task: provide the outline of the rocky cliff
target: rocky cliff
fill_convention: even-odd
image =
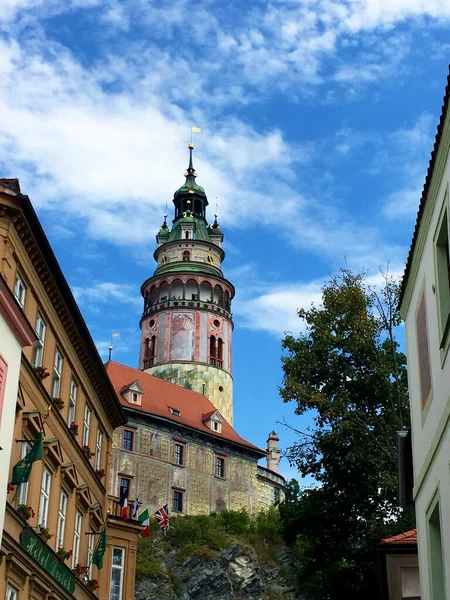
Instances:
[[[171,547],[163,540],[154,539],[144,552],[152,552],[151,562],[157,568],[150,570],[150,574],[136,583],[136,600],[251,600],[303,600],[303,596],[292,586],[294,580],[293,573],[295,567],[289,551],[284,547],[274,549],[257,547],[258,551],[251,544],[242,542],[232,542],[230,546],[219,551],[204,548],[195,550],[193,554],[180,561],[180,551]]]

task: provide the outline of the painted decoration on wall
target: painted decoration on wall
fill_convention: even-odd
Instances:
[[[189,361],[194,360],[195,330],[193,313],[172,313],[170,349],[170,360],[184,360]]]
[[[428,398],[431,390],[431,376],[428,341],[427,324],[425,298],[423,294],[418,310],[416,326],[417,328],[418,353],[419,357],[419,366],[421,390],[422,407],[426,404]]]

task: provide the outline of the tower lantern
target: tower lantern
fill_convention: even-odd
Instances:
[[[154,254],[157,266],[153,276],[146,280],[141,288],[144,301],[144,310],[141,320],[141,344],[139,368],[153,375],[203,394],[208,398],[231,425],[233,420],[232,381],[232,332],[233,328],[231,305],[234,295],[234,287],[223,275],[221,268],[225,254],[221,247],[223,236],[216,214],[214,222],[208,225],[206,214],[208,203],[204,188],[196,183],[197,174],[193,166],[193,155],[194,145],[189,143],[189,166],[185,173],[186,181],[174,194],[175,215],[170,230],[167,221],[167,214],[156,238],[158,246]]]

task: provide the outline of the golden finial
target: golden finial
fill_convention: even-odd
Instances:
[[[188,146],[188,147],[190,150],[194,149],[194,145],[191,141]]]

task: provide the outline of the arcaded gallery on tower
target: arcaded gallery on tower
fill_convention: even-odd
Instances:
[[[112,454],[113,463],[110,494],[117,496],[121,488],[127,488],[129,499],[139,498],[142,509],[153,511],[166,504],[175,512],[182,514],[204,514],[212,511],[245,509],[254,514],[284,497],[285,480],[279,473],[278,437],[273,431],[269,436],[267,450],[262,450],[241,437],[233,428],[232,343],[233,324],[231,306],[235,291],[233,285],[224,277],[221,269],[225,254],[222,248],[223,236],[216,214],[213,222],[208,224],[206,216],[208,201],[204,189],[196,183],[197,174],[193,166],[193,144],[189,144],[190,155],[185,183],[175,192],[173,200],[175,212],[171,228],[167,222],[167,214],[156,238],[158,246],[154,254],[157,265],[155,273],[142,284],[141,291],[144,300],[138,370],[109,360],[106,368],[128,420],[127,424],[114,432]],[[266,466],[258,466],[258,460],[266,458]]]

